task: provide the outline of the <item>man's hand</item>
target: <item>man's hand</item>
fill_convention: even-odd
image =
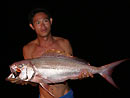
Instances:
[[[79,79],[82,79],[86,77],[89,77],[93,78],[94,77],[92,73],[87,71],[88,70],[82,70],[80,74],[79,75]]]

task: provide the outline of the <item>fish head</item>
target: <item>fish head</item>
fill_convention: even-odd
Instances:
[[[35,72],[30,62],[28,61],[19,61],[21,62],[12,63],[14,64],[10,65],[10,69],[11,73],[7,78],[7,80],[12,81],[14,81],[14,79],[17,83],[17,79],[19,82],[19,80],[24,81],[30,81],[34,75]]]

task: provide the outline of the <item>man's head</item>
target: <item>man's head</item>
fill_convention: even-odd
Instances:
[[[39,8],[32,10],[29,15],[28,20],[29,18],[29,26],[34,30],[35,30],[37,35],[42,37],[47,36],[50,34],[51,30],[52,19],[50,14],[47,10]]]
[[[50,13],[45,9],[41,8],[37,8],[33,10],[28,14],[28,18],[29,24],[33,24],[33,18],[35,15],[36,14],[40,12],[41,12],[45,13],[48,17],[48,19],[52,18]]]

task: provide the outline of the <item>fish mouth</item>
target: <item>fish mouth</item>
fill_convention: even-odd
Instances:
[[[16,69],[10,69],[11,71],[10,78],[16,78],[20,75],[21,71],[18,69],[14,70]]]
[[[12,73],[8,76],[7,80],[13,79],[17,79],[20,73]]]
[[[19,73],[12,73],[4,80],[9,81],[12,83],[16,83],[19,84],[20,82],[20,80],[18,76]]]
[[[19,77],[18,77],[21,72],[11,71],[11,73],[6,79],[6,80],[11,82],[14,83],[18,81],[19,79]]]
[[[13,72],[14,77],[17,78],[21,72]]]

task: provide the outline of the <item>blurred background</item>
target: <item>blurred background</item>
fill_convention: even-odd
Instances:
[[[10,97],[17,98],[23,98],[21,97],[28,98],[26,97],[33,98],[38,98],[39,94],[38,87],[32,87],[31,85],[27,85],[23,86],[14,84],[4,80],[10,73],[9,65],[16,61],[23,60],[22,51],[22,47],[30,41],[36,38],[35,32],[29,27],[28,20],[28,14],[32,9],[37,8],[44,8],[51,12],[53,19],[52,30],[52,34],[56,36],[60,36],[69,39],[73,49],[74,55],[75,56],[90,62],[91,65],[96,66],[101,66],[121,59],[130,58],[129,52],[130,48],[129,46],[130,40],[129,36],[130,30],[129,28],[130,26],[129,20],[130,6],[129,7],[130,2],[126,1],[104,0],[73,0],[41,0],[33,1],[29,0],[23,1],[11,1],[11,0],[7,2],[7,10],[4,10],[7,15],[7,22],[4,31],[1,36],[1,49],[2,47],[1,56],[2,61],[1,65],[0,78],[1,78],[0,83],[0,87],[1,91],[5,94],[5,98],[9,95]],[[96,76],[92,79],[90,78],[79,80],[68,81],[69,85],[74,91],[75,98],[80,98],[89,97],[93,98],[96,96],[101,98],[118,97],[124,98],[130,96],[128,88],[130,88],[130,83],[129,76],[130,72],[129,69],[130,61],[126,61],[115,68],[112,76],[115,82],[119,87],[121,89],[117,89],[110,85],[105,79],[98,75],[93,75]]]

